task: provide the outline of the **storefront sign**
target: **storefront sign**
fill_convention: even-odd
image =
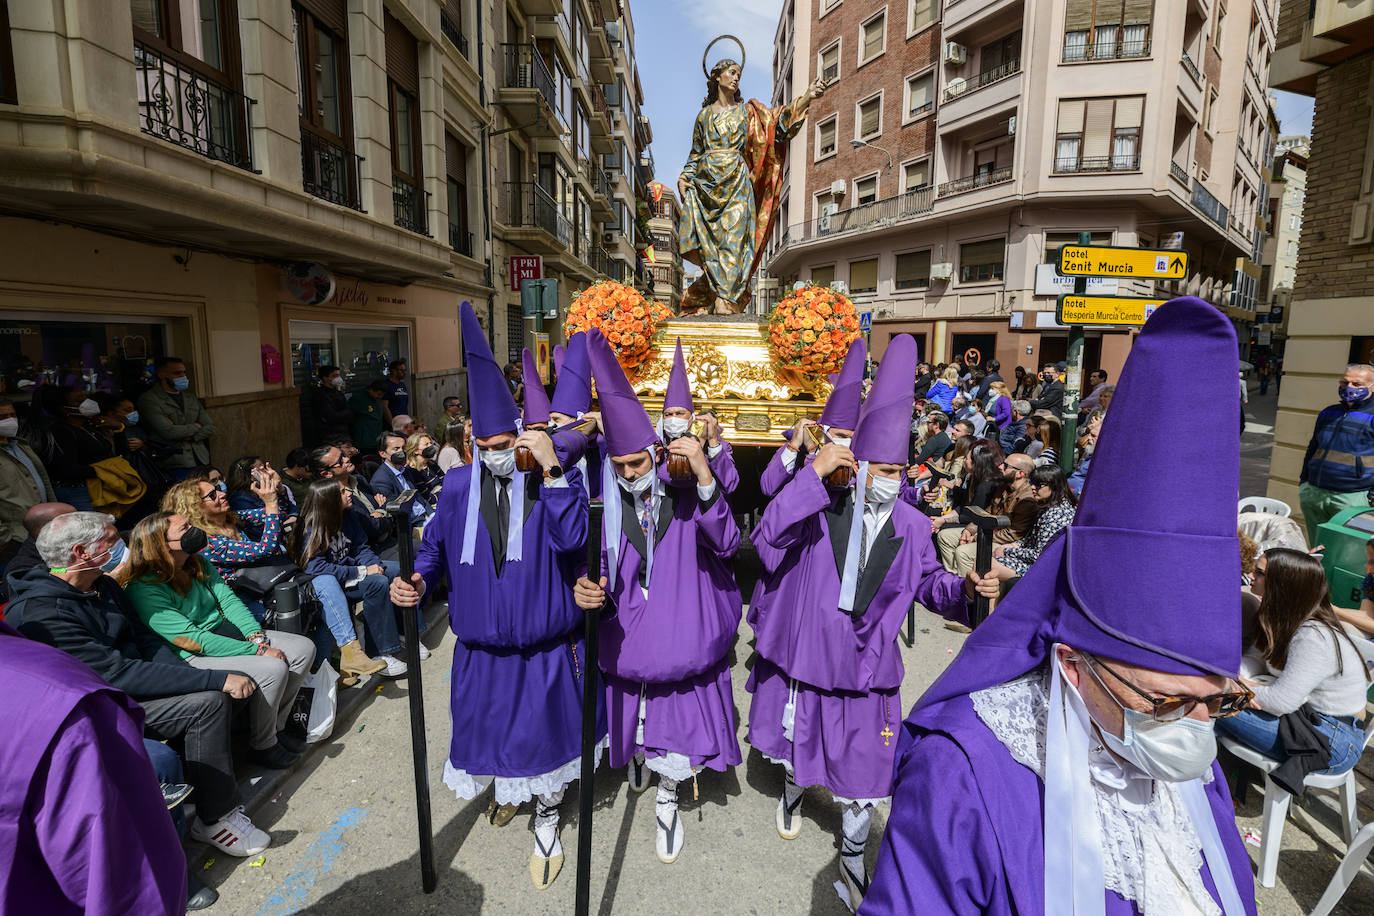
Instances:
[[[1057,264],[1049,263],[1036,266],[1034,295],[1039,296],[1056,296],[1073,293],[1075,280],[1071,277],[1061,277],[1057,272]],[[1119,290],[1119,281],[1113,277],[1091,277],[1086,280],[1088,294],[1107,295],[1116,295]]]
[[[535,332],[533,336],[534,348],[534,354],[540,380],[545,386],[551,382],[550,364],[550,353],[549,334],[544,332]]]
[[[1133,327],[1142,326],[1154,311],[1168,300],[1126,297],[1073,295],[1064,295],[1058,299],[1057,318],[1060,323],[1072,325],[1097,325]]]
[[[1164,280],[1185,278],[1188,256],[1186,252],[1172,250],[1066,244],[1059,249],[1058,272],[1061,276],[1125,277]]]
[[[511,281],[511,291],[520,292],[523,281],[528,280],[537,280],[542,278],[542,256],[511,256],[509,270]]]
[[[307,305],[321,305],[329,301],[336,291],[336,283],[334,277],[326,267],[320,264],[311,262],[299,262],[291,265],[284,270],[282,282],[283,289],[299,301]]]

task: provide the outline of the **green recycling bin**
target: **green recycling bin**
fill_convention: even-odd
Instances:
[[[1354,508],[1341,512],[1318,528],[1318,543],[1325,547],[1322,557],[1334,605],[1346,608],[1358,608],[1361,601],[1361,586],[1366,573],[1366,545],[1374,535],[1374,508]]]

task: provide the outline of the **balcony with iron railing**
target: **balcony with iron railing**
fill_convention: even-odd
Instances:
[[[1064,157],[1054,159],[1054,173],[1059,174],[1067,174],[1139,171],[1141,160],[1139,154],[1114,154],[1109,156],[1095,157]]]
[[[411,179],[393,172],[393,200],[394,222],[398,227],[424,235],[429,235],[428,222],[428,202],[430,195]]]
[[[1170,165],[1170,171],[1171,177],[1178,181],[1186,187],[1189,185],[1189,177],[1186,168],[1178,163],[1171,160]]]
[[[1012,167],[1008,166],[1001,168],[985,170],[974,175],[952,180],[941,184],[938,189],[938,196],[942,198],[948,196],[966,192],[981,188],[1012,181],[1013,177]]]
[[[539,230],[547,238],[539,239],[549,251],[571,248],[573,241],[573,227],[571,221],[561,213],[557,202],[544,188],[533,182],[506,182],[506,222],[510,228]]]
[[[1184,68],[1190,75],[1195,82],[1201,83],[1202,79],[1201,72],[1186,49],[1183,49],[1180,60]]]
[[[461,225],[453,222],[448,222],[448,236],[450,247],[457,253],[467,257],[473,257],[474,236],[472,232],[464,231]]]
[[[1146,39],[1139,41],[1117,41],[1078,45],[1065,44],[1061,59],[1064,63],[1134,59],[1147,58],[1151,55],[1151,39]]]
[[[530,128],[551,127],[556,123],[561,130],[566,130],[561,117],[554,79],[547,65],[534,44],[502,44],[503,59],[502,78],[499,100],[510,109],[517,120],[529,123]],[[541,125],[547,115],[555,120]]]
[[[943,94],[943,101],[948,102],[965,96],[970,93],[1010,78],[1021,72],[1021,59],[1015,59],[992,69],[986,70],[966,79],[952,80],[946,87]]]
[[[453,43],[461,55],[466,58],[469,52],[468,39],[462,32],[458,24],[445,11],[441,11],[441,33]]]
[[[869,232],[904,223],[933,210],[935,194],[932,186],[925,186],[890,197],[827,213],[809,221],[790,225],[783,233],[777,247],[779,251],[791,245],[821,238],[827,238],[860,232]]]
[[[140,129],[151,136],[168,141],[207,158],[252,171],[254,167],[251,142],[250,111],[255,102],[228,84],[206,65],[188,56],[171,54],[134,39],[134,55]]]
[[[363,158],[309,126],[301,124],[302,177],[304,190],[316,197],[363,212],[360,195],[359,168]]]
[[[1192,185],[1191,204],[1218,226],[1224,230],[1227,226],[1228,208],[1209,192],[1198,180],[1194,179]]]

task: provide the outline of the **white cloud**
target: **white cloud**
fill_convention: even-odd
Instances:
[[[747,60],[745,94],[767,100],[771,93],[771,74],[772,46],[781,10],[781,0],[692,0],[679,6],[676,14],[687,18],[700,39],[702,52],[711,39],[722,34],[732,34],[744,42]],[[708,66],[727,56],[733,57],[737,52],[732,42],[722,41],[712,49]],[[694,51],[684,48],[682,54],[694,58],[694,70],[699,68],[699,59]]]

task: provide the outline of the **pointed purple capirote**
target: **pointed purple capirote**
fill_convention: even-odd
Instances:
[[[470,302],[463,301],[460,306],[460,325],[467,367],[467,382],[473,431],[473,437],[484,437],[517,431],[520,415],[503,372],[493,356]]]
[[[522,369],[524,389],[523,422],[525,427],[538,423],[548,424],[550,417],[550,401],[538,372],[537,365],[531,350],[527,347],[522,350]]]
[[[1181,297],[1162,305],[1145,324],[1128,358],[1102,428],[1074,523],[1050,544],[988,619],[969,636],[957,659],[919,700],[912,717],[947,700],[1008,681],[1042,664],[1056,642],[1106,657],[1173,674],[1237,676],[1242,650],[1240,592],[1234,587],[1241,566],[1235,520],[1239,451],[1235,427],[1238,350],[1233,326],[1213,305],[1194,297]],[[1177,461],[1176,442],[1188,442],[1191,451],[1208,457],[1190,478],[1186,511],[1180,511],[1176,493],[1147,483]],[[1161,386],[1158,380],[1187,376],[1188,386]],[[1171,430],[1165,438],[1149,433],[1157,429]]]
[[[591,375],[587,351],[587,335],[580,331],[568,341],[564,360],[558,367],[557,384],[550,410],[572,417],[577,417],[589,410],[591,401]]]
[[[672,407],[684,408],[690,412],[694,412],[693,401],[680,339],[678,337],[663,404],[664,409]]]
[[[852,450],[858,461],[907,464],[914,397],[915,368],[918,360],[917,344],[910,335],[902,334],[889,341],[868,397],[864,402],[856,424]],[[843,371],[849,369],[848,357]]]
[[[552,357],[554,368],[555,382],[561,373],[566,357],[566,347],[561,344],[555,344],[552,349]]]
[[[587,334],[587,350],[591,368],[596,384],[602,424],[605,433],[608,456],[626,456],[651,448],[659,440],[644,408],[636,396],[625,374],[609,344],[596,328]]]
[[[861,335],[852,342],[838,374],[832,378],[833,388],[818,423],[823,425],[852,431],[857,427],[862,399],[862,391],[867,355],[866,345]]]

